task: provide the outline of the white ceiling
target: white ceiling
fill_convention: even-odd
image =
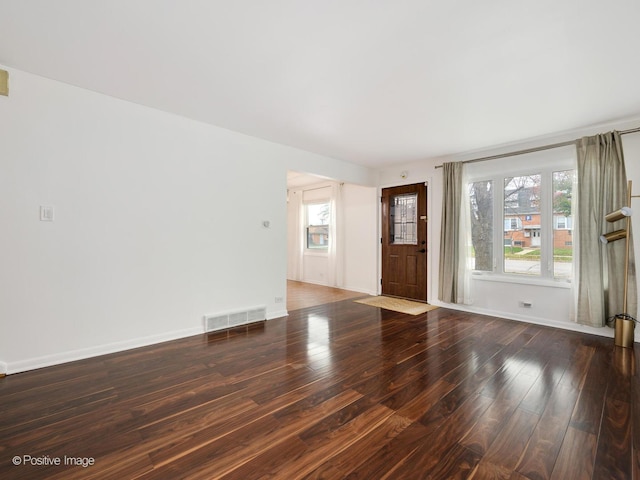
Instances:
[[[640,60],[640,0],[545,0],[529,1],[507,0],[224,0],[0,0],[0,64],[12,67],[275,142],[374,167],[485,148],[640,114]]]

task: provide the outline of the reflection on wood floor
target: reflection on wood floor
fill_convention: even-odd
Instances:
[[[198,336],[5,377],[0,382],[0,479],[265,479],[486,479],[639,479],[640,413],[639,369],[633,349],[614,348],[612,339],[553,329],[441,308],[415,317],[345,300],[293,311],[287,316],[229,332]],[[15,456],[20,464],[27,454],[34,458],[90,457],[96,462],[91,466],[11,464]]]
[[[353,298],[358,298],[367,296],[366,294],[337,288],[323,286],[291,280],[287,280],[287,310],[291,311]]]

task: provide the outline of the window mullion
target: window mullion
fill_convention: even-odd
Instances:
[[[552,182],[552,175],[550,170],[546,170],[541,173],[541,238],[541,259],[540,269],[542,278],[548,279],[553,277],[553,268],[552,264],[553,254],[553,232],[552,197],[553,193]]]
[[[504,273],[504,203],[504,178],[501,176],[497,176],[493,178],[495,188],[494,203],[494,211],[493,215],[494,221],[494,262],[493,269],[494,273],[500,274]]]

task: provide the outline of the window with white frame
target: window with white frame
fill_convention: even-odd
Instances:
[[[305,203],[306,229],[306,248],[320,251],[328,249],[330,239],[329,235],[330,225],[329,227],[331,211],[329,200],[316,203]]]
[[[470,213],[469,236],[470,268],[478,273],[523,279],[570,280],[572,275],[573,249],[571,208],[573,192],[575,185],[575,150],[562,149],[558,152],[540,152],[510,158],[500,162],[484,162],[481,166],[471,165],[467,172]]]

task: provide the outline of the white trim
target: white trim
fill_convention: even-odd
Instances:
[[[12,374],[85,359],[152,345],[164,342],[183,338],[203,334],[201,324],[200,326],[181,330],[123,341],[81,349],[33,358],[7,364],[7,373]]]
[[[204,335],[201,324],[200,326],[186,329],[119,342],[82,349],[23,360],[11,363],[0,362],[0,373],[13,374],[22,372],[66,363],[120,352],[137,348],[149,346],[193,336]],[[266,320],[270,320],[288,316],[288,311],[285,308],[268,313]]]
[[[282,308],[282,309],[271,312],[267,314],[266,319],[267,321],[273,319],[285,317],[289,315],[287,310],[286,308]]]
[[[304,256],[317,257],[328,257],[329,255],[328,248],[323,248],[311,249],[305,248],[303,254]]]
[[[459,311],[484,315],[538,325],[552,327],[564,330],[572,331],[605,337],[614,338],[614,329],[607,327],[597,328],[583,325],[572,322],[564,322],[529,316],[497,311],[486,309],[455,304],[449,304],[438,301],[430,304]],[[636,332],[635,342],[640,341],[638,337],[638,332]]]
[[[354,292],[361,293],[365,295],[377,296],[379,294],[375,291],[367,290],[368,289],[363,289],[360,287],[351,287],[347,285],[343,287],[339,287],[342,289],[347,290]]]
[[[382,243],[379,241],[382,236],[382,213],[381,204],[382,190],[386,188],[391,188],[414,184],[423,183],[426,189],[427,199],[427,254],[427,270],[426,274],[427,282],[427,302],[431,304],[433,283],[434,270],[433,265],[433,250],[431,246],[433,242],[432,227],[432,184],[433,186],[432,176],[420,177],[414,180],[406,180],[401,183],[390,183],[378,185],[377,190],[377,199],[378,233],[377,237],[378,259],[376,287],[376,292],[371,295],[382,295]]]
[[[543,278],[539,276],[528,276],[520,274],[496,274],[489,272],[474,271],[471,278],[475,281],[485,281],[518,284],[541,286],[548,287],[570,289],[572,284],[570,281],[559,279]]]

